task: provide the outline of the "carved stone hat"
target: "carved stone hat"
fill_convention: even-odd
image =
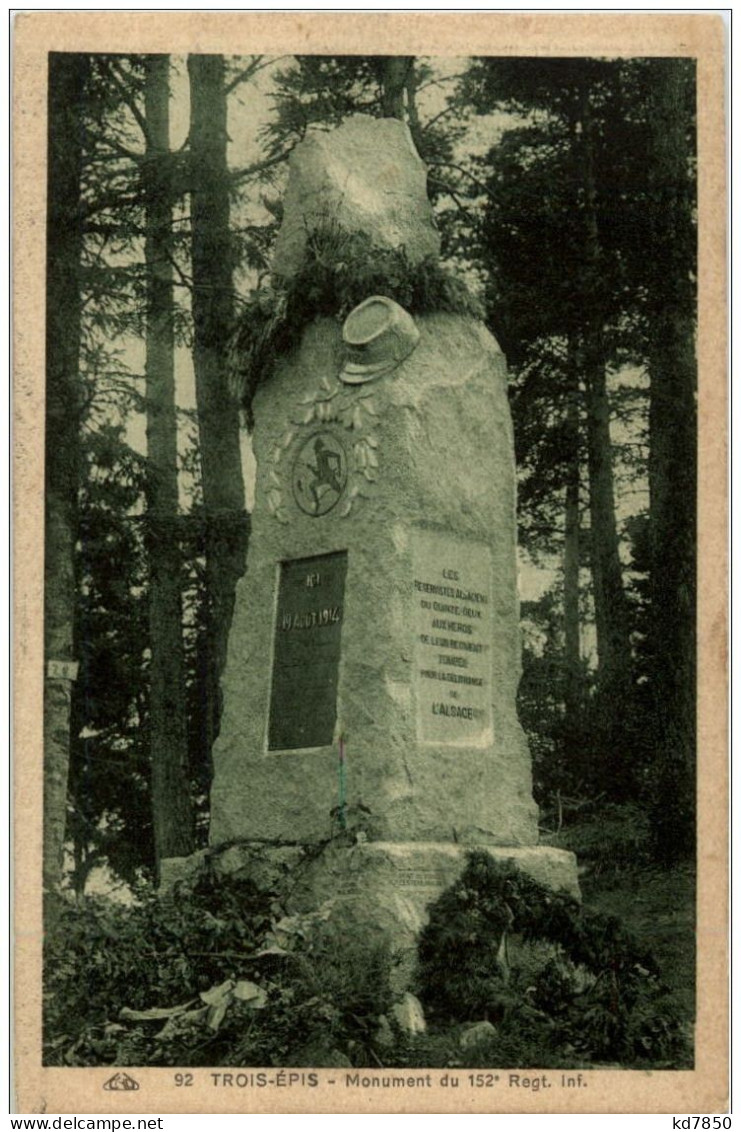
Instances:
[[[406,310],[394,301],[384,296],[371,296],[351,311],[344,322],[342,335],[345,351],[345,358],[339,379],[346,384],[361,384],[390,372],[412,353],[418,343],[420,335],[413,318]]]

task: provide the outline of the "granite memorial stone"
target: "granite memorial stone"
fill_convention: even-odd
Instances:
[[[338,802],[338,743],[344,738],[348,806],[364,811],[370,840],[530,846],[538,840],[528,751],[514,708],[519,669],[514,467],[504,359],[492,337],[472,320],[449,315],[418,317],[419,344],[393,371],[359,386],[339,381],[344,361],[341,326],[327,318],[308,327],[299,350],[279,363],[256,397],[254,443],[258,474],[247,570],[238,592],[224,683],[224,717],[214,755],[211,830],[213,844],[244,838],[320,842],[330,834],[330,813]]]
[[[521,666],[517,586],[514,453],[504,356],[488,330],[468,316],[434,313],[413,317],[386,295],[370,295],[345,321],[323,316],[306,327],[299,348],[277,360],[273,374],[259,389],[253,402],[257,480],[247,570],[238,590],[223,684],[224,712],[214,754],[210,838],[214,851],[224,846],[223,868],[249,867],[234,846],[267,843],[287,847],[323,843],[341,828],[344,834],[302,872],[292,897],[297,911],[328,902],[371,936],[379,932],[412,949],[430,902],[461,873],[468,846],[482,846],[556,888],[579,892],[573,855],[538,845],[537,812],[532,798],[530,754],[514,707]],[[313,135],[295,149],[275,269],[287,274],[302,264],[306,233],[329,209],[346,230],[366,232],[379,247],[401,246],[418,261],[438,249],[422,166],[401,123],[355,118],[332,134]]]
[[[376,119],[354,114],[333,132],[315,130],[293,151],[290,161],[290,177],[284,204],[284,219],[278,236],[273,262],[274,274],[285,277],[294,274],[303,262],[307,240],[317,227],[330,225],[349,233],[363,233],[379,249],[404,248],[411,263],[439,253],[440,241],[426,189],[426,168],[417,153],[407,126],[393,119]]]

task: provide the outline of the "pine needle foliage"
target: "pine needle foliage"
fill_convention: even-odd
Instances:
[[[508,863],[499,863],[483,850],[471,851],[462,877],[435,901],[419,942],[418,991],[432,1019],[444,1024],[483,1018],[497,1024],[499,1045],[526,1031],[539,1052],[579,1061],[670,1066],[686,1065],[690,1057],[688,1038],[678,1007],[664,983],[656,960],[614,917],[589,911],[567,892],[553,892]],[[547,944],[547,958],[533,970],[528,944]],[[507,938],[518,941],[520,954],[509,968],[502,942]]]
[[[364,233],[349,233],[335,224],[327,223],[308,234],[304,260],[301,269],[289,279],[274,278],[271,283],[257,290],[243,311],[230,341],[230,375],[233,392],[245,409],[250,428],[252,424],[251,404],[257,387],[269,377],[277,357],[291,352],[299,344],[304,328],[319,317],[330,317],[342,322],[353,308],[375,293],[394,300],[413,315],[448,313],[483,319],[483,308],[463,283],[431,256],[418,263],[411,263],[404,247],[392,249],[377,248]]]

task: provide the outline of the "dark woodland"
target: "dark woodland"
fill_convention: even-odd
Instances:
[[[434,59],[406,57],[191,57],[51,54],[49,60],[46,397],[45,659],[79,662],[74,682],[47,676],[44,691],[44,886],[47,941],[46,1064],[303,1065],[449,1065],[458,1027],[484,1018],[496,1032],[470,1064],[684,1067],[692,1063],[696,750],[696,182],[694,61],[682,59],[470,58],[447,70]],[[519,544],[523,562],[523,670],[517,708],[530,745],[542,840],[577,853],[584,903],[553,899],[473,853],[464,876],[469,905],[441,896],[421,943],[418,991],[431,1025],[419,1042],[378,1038],[389,1012],[388,954],[357,961],[350,943],[341,955],[319,931],[280,935],[277,897],[201,880],[180,905],[157,898],[158,862],[206,846],[212,745],[219,732],[221,671],[250,529],[243,457],[254,389],[270,375],[270,359],[319,314],[336,313],[381,285],[413,309],[467,310],[483,320],[507,354],[517,462]],[[331,247],[317,244],[306,276],[278,294],[269,272],[290,153],[310,128],[331,128],[357,112],[404,119],[424,162],[442,240],[444,276],[355,252],[350,269],[334,270]],[[510,931],[553,948],[554,957],[524,993],[528,973],[501,972],[490,945]],[[452,980],[444,958],[463,936],[473,941]],[[173,1009],[201,995],[199,1011]]]

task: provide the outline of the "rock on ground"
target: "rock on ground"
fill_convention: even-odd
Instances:
[[[481,1021],[470,1024],[466,1027],[461,1035],[460,1042],[460,1048],[465,1051],[474,1049],[486,1043],[496,1036],[497,1032],[493,1024],[487,1021]]]
[[[422,1006],[417,998],[409,992],[405,992],[399,1001],[395,1003],[392,1009],[393,1016],[401,1029],[408,1034],[417,1034],[424,1033],[426,1029],[426,1023]]]

